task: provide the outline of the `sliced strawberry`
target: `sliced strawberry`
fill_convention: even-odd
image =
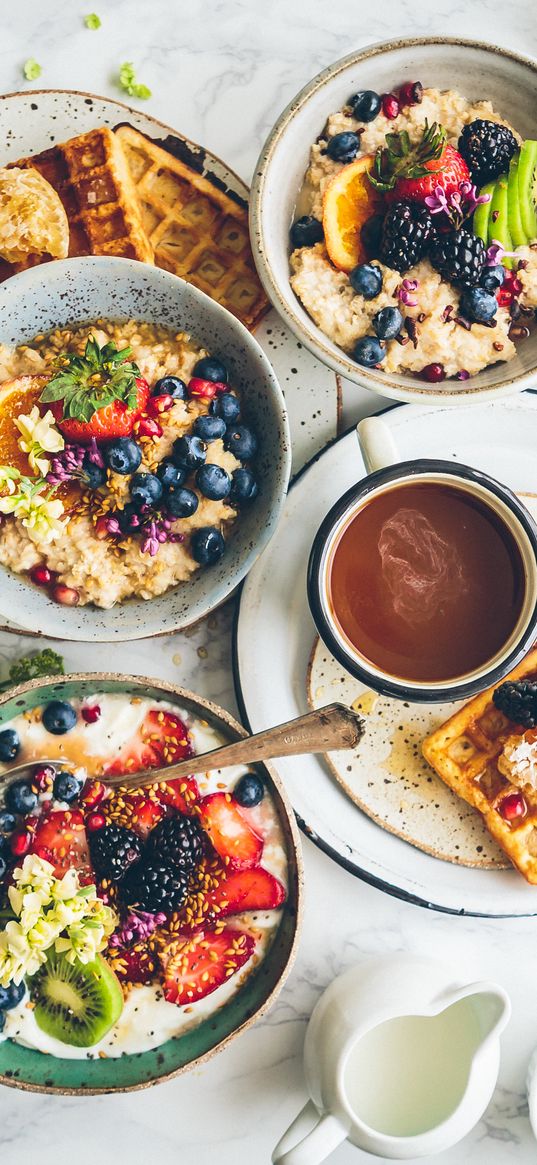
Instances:
[[[77,870],[82,881],[92,875],[90,860],[83,815],[78,809],[47,811],[38,819],[31,841],[30,851],[52,863],[55,868],[55,876],[62,877],[71,867]]]
[[[212,993],[243,966],[254,953],[255,943],[252,935],[230,928],[225,928],[219,931],[204,929],[187,938],[173,940],[160,954],[164,976],[164,994],[167,1001],[182,1006],[190,1004]]]
[[[166,783],[163,789],[160,784],[157,791],[158,800],[164,805],[175,808],[179,812],[183,814],[191,814],[200,798],[200,791],[195,777],[190,777],[173,779]]]
[[[249,825],[228,792],[213,793],[202,798],[199,807],[201,824],[206,831],[215,850],[230,869],[236,870],[252,868],[258,865],[263,851],[263,841]]]
[[[181,718],[173,713],[152,708],[135,736],[125,746],[116,758],[105,767],[104,774],[121,775],[153,767],[160,767],[192,756],[194,752],[188,730]]]
[[[157,959],[146,943],[139,943],[128,947],[114,947],[109,950],[111,966],[121,982],[126,982],[134,984],[149,984],[157,977]]]
[[[454,147],[448,144],[444,148],[439,158],[424,163],[424,167],[429,173],[418,178],[399,178],[392,196],[397,199],[410,200],[424,202],[426,197],[433,195],[435,188],[439,187],[448,195],[459,192],[460,183],[469,180],[469,171],[465,161]]]
[[[285,900],[286,892],[282,883],[262,867],[236,871],[229,874],[216,888],[206,895],[211,910],[217,907],[218,917],[225,917],[248,910],[262,911],[279,908]]]
[[[123,826],[132,830],[144,839],[149,833],[165,815],[165,809],[155,797],[149,794],[142,788],[130,791],[120,789],[108,799],[102,803],[100,807],[108,822]]]
[[[135,408],[129,408],[125,402],[117,399],[95,412],[88,422],[63,416],[64,408],[62,401],[51,402],[50,407],[63,436],[70,442],[81,444],[90,444],[92,437],[99,441],[105,441],[130,435],[136,422],[146,407],[150,394],[150,387],[144,379],[136,377],[137,395],[137,403]]]

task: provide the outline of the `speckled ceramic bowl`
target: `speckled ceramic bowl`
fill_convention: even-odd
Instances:
[[[123,1092],[146,1087],[201,1065],[254,1023],[269,1007],[282,987],[295,957],[301,918],[303,877],[299,835],[292,810],[280,780],[269,764],[261,766],[281,822],[287,850],[288,870],[288,897],[277,934],[259,968],[248,977],[242,989],[224,1006],[194,1029],[147,1052],[94,1060],[60,1059],[23,1046],[9,1040],[0,1043],[0,1083],[30,1091],[82,1095],[118,1091]],[[106,673],[82,673],[28,682],[0,696],[0,726],[16,715],[40,705],[49,699],[74,699],[97,691],[122,693],[166,700],[205,720],[229,742],[245,736],[246,732],[228,713],[211,702],[177,686],[160,680]]]
[[[439,37],[406,39],[371,45],[336,62],[317,75],[285,109],[268,138],[258,160],[251,189],[250,222],[253,250],[259,273],[268,295],[293,332],[319,359],[350,380],[384,396],[415,403],[467,403],[499,398],[535,385],[537,378],[537,332],[518,345],[517,356],[510,362],[489,367],[467,381],[448,380],[434,387],[413,376],[385,373],[360,367],[316,326],[295,295],[289,283],[289,228],[293,220],[297,196],[307,167],[310,147],[320,134],[329,114],[343,107],[352,93],[360,89],[388,92],[410,80],[421,80],[424,86],[455,90],[475,101],[486,99],[525,137],[536,137],[537,63],[511,52],[478,42]]]
[[[64,639],[112,641],[129,640],[182,629],[200,619],[226,599],[249,570],[275,530],[286,493],[291,463],[290,436],[283,395],[269,362],[255,339],[235,317],[194,287],[166,271],[134,261],[103,257],[85,257],[46,264],[15,276],[0,286],[0,343],[15,345],[53,328],[103,318],[144,320],[189,332],[201,345],[226,357],[233,383],[243,394],[245,416],[256,432],[260,443],[255,466],[261,489],[256,502],[239,516],[223,558],[216,565],[199,571],[190,581],[148,601],[131,599],[105,611],[94,606],[68,607],[54,603],[45,592],[30,585],[24,577],[2,569],[0,576],[0,615],[29,630]]]

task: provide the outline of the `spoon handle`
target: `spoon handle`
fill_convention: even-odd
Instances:
[[[309,753],[322,753],[335,749],[350,749],[356,747],[363,734],[364,726],[360,717],[348,707],[337,702],[280,725],[205,753],[162,768],[129,775],[110,775],[105,778],[107,784],[133,788],[166,780],[174,779],[230,765],[251,764],[274,758]]]

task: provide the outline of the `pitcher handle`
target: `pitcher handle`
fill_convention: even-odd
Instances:
[[[271,1158],[273,1165],[320,1165],[347,1136],[348,1131],[338,1119],[330,1114],[320,1116],[311,1099],[300,1112],[284,1134],[275,1148]],[[304,1117],[316,1118],[315,1126],[295,1144],[293,1143],[302,1130]]]
[[[372,416],[364,419],[357,425],[356,433],[364,461],[367,473],[371,473],[397,463],[401,460],[391,431],[382,418],[378,416]]]

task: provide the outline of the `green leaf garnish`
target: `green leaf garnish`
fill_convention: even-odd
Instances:
[[[31,81],[35,80],[42,74],[42,68],[34,58],[29,58],[25,63],[23,67],[23,73],[26,80]]]
[[[89,337],[83,357],[70,353],[65,353],[58,357],[56,363],[58,370],[42,391],[40,401],[44,403],[63,401],[63,419],[74,419],[88,423],[95,413],[116,401],[124,402],[131,410],[136,407],[138,399],[137,379],[141,374],[137,365],[127,360],[132,351],[129,346],[119,351],[111,341],[100,348],[94,337]]]
[[[98,30],[101,26],[101,20],[97,14],[93,13],[87,15],[84,19],[84,23],[86,27],[91,30]]]
[[[375,188],[384,192],[392,190],[399,179],[417,179],[435,172],[428,164],[439,159],[444,151],[447,136],[444,128],[435,122],[429,125],[426,119],[423,135],[420,141],[412,145],[408,134],[405,130],[399,134],[386,134],[385,145],[377,150],[373,170],[368,176],[370,181]]]
[[[145,85],[137,82],[134,66],[132,62],[125,62],[120,66],[119,75],[119,81],[120,87],[126,91],[130,96],[145,100],[152,96],[151,90]]]
[[[65,674],[65,669],[63,657],[50,648],[46,649],[20,659],[12,663],[9,669],[9,677],[0,684],[0,690],[4,691],[19,684],[42,676],[61,675]]]

